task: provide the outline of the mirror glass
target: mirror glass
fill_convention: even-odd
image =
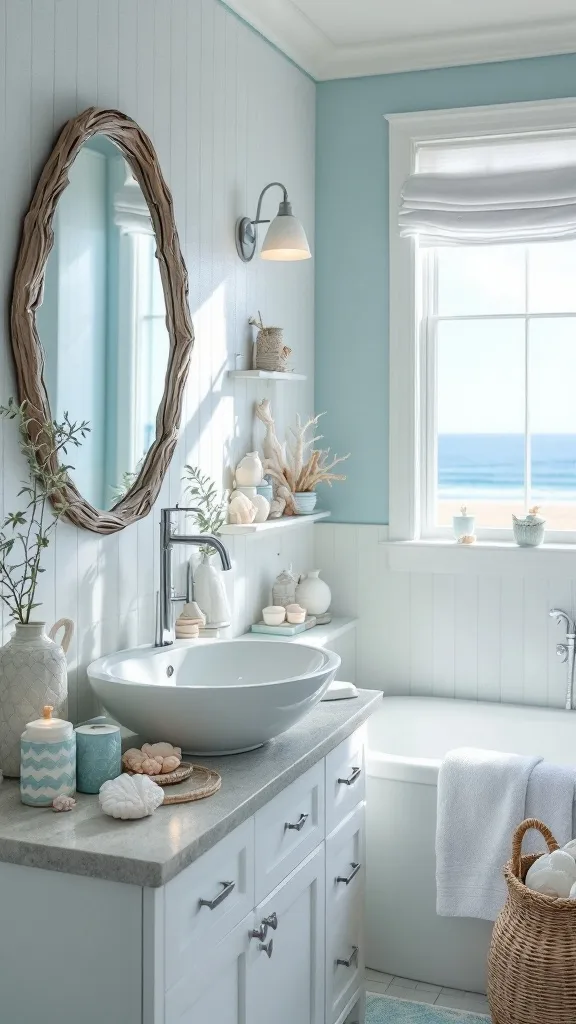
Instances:
[[[156,435],[156,415],[163,396],[170,343],[165,321],[165,301],[156,252],[156,241],[147,202],[121,150],[104,135],[95,135],[84,143],[69,171],[69,184],[59,198],[53,222],[54,242],[46,267],[42,304],[37,311],[36,322],[45,357],[44,378],[53,418],[61,421],[66,413],[72,421],[88,420],[91,429],[80,448],[69,452],[67,458],[75,467],[70,476],[83,497],[97,509],[110,510],[129,490]]]

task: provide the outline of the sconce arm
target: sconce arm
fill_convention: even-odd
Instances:
[[[261,219],[261,211],[263,199],[266,193],[270,188],[277,187],[281,188],[283,192],[283,197],[282,206],[289,206],[287,189],[281,182],[271,182],[264,188],[260,194],[258,201],[255,220],[251,223],[255,225],[265,223],[271,223],[267,220]]]

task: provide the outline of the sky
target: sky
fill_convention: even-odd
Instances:
[[[548,317],[549,312],[576,314],[576,241],[528,246],[506,246],[439,249],[438,254],[438,350],[437,373],[439,433],[523,433],[526,411],[526,373],[528,377],[530,430],[534,433],[576,433],[576,316]],[[493,316],[497,319],[469,320],[445,320],[441,317],[459,317],[472,315]],[[529,320],[527,339],[525,313],[538,314]]]

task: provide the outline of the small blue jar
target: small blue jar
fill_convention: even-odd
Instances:
[[[80,793],[97,794],[104,782],[117,778],[122,773],[121,752],[121,735],[119,727],[111,724],[93,723],[77,727],[76,732],[77,756],[77,788]]]

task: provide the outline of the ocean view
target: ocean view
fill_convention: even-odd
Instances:
[[[521,498],[524,490],[524,436],[520,434],[443,434],[438,437],[438,495],[440,499],[484,499]],[[532,474],[531,495],[536,501],[566,501],[576,497],[576,434],[540,434],[532,436],[531,470]]]

